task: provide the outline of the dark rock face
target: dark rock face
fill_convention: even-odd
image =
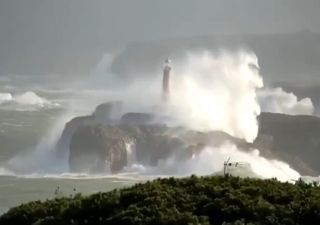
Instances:
[[[121,111],[121,103],[115,102],[99,105],[91,116],[77,117],[67,123],[58,144],[58,151],[69,154],[69,165],[72,172],[86,171],[103,173],[108,172],[114,173],[118,172],[128,165],[129,158],[128,153],[128,146],[132,144],[137,163],[154,166],[161,160],[174,157],[178,160],[185,160],[198,153],[206,146],[218,147],[227,142],[233,143],[242,150],[259,149],[262,156],[272,159],[278,159],[288,163],[303,175],[318,175],[320,171],[320,166],[318,159],[320,148],[320,118],[312,116],[293,116],[269,113],[262,113],[259,117],[259,135],[253,143],[248,143],[241,139],[235,138],[223,132],[218,131],[202,132],[187,130],[181,127],[167,127],[166,125],[153,123],[156,121],[155,115],[144,113],[127,113],[122,116]]]
[[[115,102],[110,102],[98,105],[92,115],[86,116],[77,117],[66,123],[65,127],[59,140],[56,146],[58,156],[59,155],[66,155],[69,151],[69,147],[71,138],[75,131],[81,127],[85,126],[103,124],[112,124],[121,114],[121,110],[122,102],[113,101]]]
[[[122,102],[118,101],[113,101],[115,102],[109,102],[98,105],[95,110],[93,114],[94,117],[97,122],[102,124],[106,124],[117,121],[120,119],[122,110]]]
[[[70,141],[72,136],[76,130],[82,126],[91,125],[92,125],[96,124],[93,116],[85,116],[81,117],[77,117],[66,123],[65,127],[58,142],[56,146],[58,156],[64,156],[68,153],[69,149]]]
[[[214,132],[206,133],[190,131],[180,128],[172,128],[162,125],[154,124],[148,125],[109,125],[87,126],[79,128],[72,137],[70,145],[70,151],[69,164],[71,172],[96,172],[100,173],[107,172],[115,173],[121,170],[128,165],[128,144],[132,144],[135,150],[137,163],[145,165],[156,166],[160,160],[168,159],[170,157],[174,157],[178,160],[186,160],[196,154],[200,153],[204,146],[210,145],[213,146],[219,146],[227,141],[246,147],[250,145],[239,139],[234,138],[222,132]]]
[[[264,113],[259,118],[259,135],[255,143],[262,150],[271,149],[274,156],[288,162],[294,168],[302,173],[314,175],[319,175],[320,171],[319,157],[320,151],[320,118],[312,116],[293,116],[280,114]]]
[[[125,113],[121,118],[121,123],[124,124],[129,124],[133,125],[142,124],[150,124],[154,122],[155,116],[153,114],[145,113]]]
[[[129,140],[125,133],[120,129],[116,127],[112,126],[91,126],[83,127],[75,132],[72,138],[70,145],[70,152],[69,163],[70,171],[73,172],[87,171],[100,173],[103,172],[108,172],[115,173],[122,169],[127,163],[126,144]]]

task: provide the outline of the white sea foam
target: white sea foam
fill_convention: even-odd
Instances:
[[[7,102],[11,102],[13,99],[12,95],[9,93],[0,93],[0,104],[7,103]]]
[[[175,119],[195,130],[219,130],[224,131],[236,137],[243,138],[249,141],[253,141],[257,135],[258,127],[256,116],[260,114],[260,108],[256,98],[256,90],[264,85],[258,69],[259,67],[257,57],[252,53],[241,51],[233,53],[223,51],[217,54],[205,52],[190,54],[175,66],[172,76],[172,84],[173,88],[171,96],[172,114],[175,115]]]
[[[300,100],[292,93],[287,93],[281,88],[266,88],[258,91],[258,98],[260,106],[262,111],[266,112],[270,112],[286,114],[293,115],[312,115],[314,111],[314,107],[312,102],[310,98],[304,98]]]
[[[248,151],[239,150],[234,144],[226,143],[224,145],[215,148],[209,147],[205,147],[199,155],[195,155],[191,158],[185,161],[180,160],[174,156],[159,162],[157,166],[153,167],[140,165],[134,165],[129,168],[126,168],[127,171],[135,171],[138,173],[143,174],[163,176],[187,176],[191,174],[200,175],[214,175],[218,174],[223,175],[224,163],[230,156],[230,162],[232,162],[234,166],[226,168],[230,174],[243,177],[254,177],[266,179],[271,178],[276,178],[281,181],[286,181],[297,180],[301,175],[286,163],[278,160],[270,160],[261,156],[259,150],[255,149]]]
[[[189,53],[187,57],[175,60],[173,64],[170,102],[161,108],[161,70],[157,71],[152,78],[143,80],[139,79],[125,89],[117,90],[96,90],[86,92],[90,97],[80,104],[87,105],[85,101],[95,102],[93,98],[123,100],[126,104],[124,111],[151,112],[155,107],[158,113],[162,110],[162,114],[167,114],[174,120],[175,124],[182,125],[188,128],[198,130],[222,130],[236,137],[243,138],[249,141],[253,141],[257,135],[258,129],[257,117],[260,112],[260,106],[258,100],[258,89],[263,87],[263,82],[259,70],[258,60],[255,54],[243,51],[235,52],[222,51],[218,53],[204,52]],[[229,156],[235,161],[246,161],[251,167],[237,169],[245,175],[266,178],[276,177],[280,180],[298,179],[299,173],[295,171],[286,163],[276,160],[269,160],[259,155],[259,151],[243,152],[230,143],[218,148],[205,148],[200,155],[184,162],[179,161],[179,159],[172,158],[159,162],[158,166],[152,167],[135,163],[135,152],[131,145],[127,145],[128,157],[128,165],[120,176],[129,177],[134,175],[139,176],[152,177],[173,175],[180,176],[193,174],[206,175],[222,172],[223,163]],[[66,159],[58,162],[53,160],[51,152],[45,149],[51,149],[53,142],[44,137],[36,148],[35,153],[28,157],[16,157],[10,162],[10,166],[21,171],[28,171],[27,174],[51,177],[87,177],[87,175],[66,175],[67,170]],[[42,107],[51,103],[51,102],[32,93],[27,93],[21,96],[12,96],[11,102],[16,102],[20,105],[36,105]],[[55,141],[60,136],[62,129],[60,125],[59,132],[57,128],[51,135],[55,135]],[[274,99],[282,98],[283,94],[279,95],[272,95]],[[101,175],[88,175],[93,177]],[[11,97],[5,96],[8,100]],[[264,101],[269,101],[267,97]]]
[[[31,91],[26,92],[21,94],[13,95],[10,93],[0,93],[0,106],[4,106],[10,109],[13,109],[19,111],[32,111],[42,109],[46,109],[59,107],[60,105],[57,103],[50,101],[43,97],[38,96],[37,94]]]

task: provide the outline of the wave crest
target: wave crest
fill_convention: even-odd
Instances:
[[[43,97],[41,97],[34,92],[30,91],[17,95],[13,95],[10,93],[0,93],[0,105],[2,108],[5,107],[9,109],[13,109],[19,111],[33,111],[43,109],[47,109],[59,107],[60,105],[57,103],[50,101]]]

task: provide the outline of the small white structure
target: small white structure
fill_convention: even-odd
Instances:
[[[242,168],[249,168],[250,166],[250,164],[246,162],[230,162],[230,158],[229,156],[228,160],[224,161],[224,171],[223,169],[224,176],[229,175],[232,170],[234,170]]]

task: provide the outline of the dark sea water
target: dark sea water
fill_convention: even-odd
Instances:
[[[131,179],[131,176],[115,177],[96,176],[94,177],[82,174],[66,174],[66,159],[60,159],[65,162],[54,161],[50,162],[47,154],[54,150],[54,145],[60,136],[66,122],[76,116],[89,114],[93,111],[96,105],[107,100],[104,96],[103,90],[97,91],[64,87],[67,85],[49,86],[38,84],[34,84],[32,77],[21,79],[4,79],[0,80],[0,214],[4,213],[11,207],[33,200],[43,200],[57,197],[54,193],[58,186],[65,197],[79,192],[85,194],[94,193],[100,191],[107,191],[117,188],[127,186],[140,181],[139,179]]]

